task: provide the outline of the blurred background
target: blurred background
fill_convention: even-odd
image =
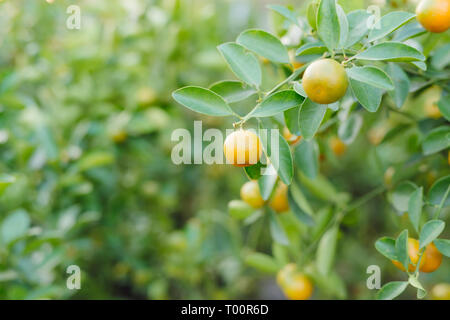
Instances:
[[[171,91],[186,85],[208,86],[215,81],[234,78],[216,48],[221,43],[234,40],[244,28],[259,27],[282,36],[288,34],[280,16],[266,9],[267,3],[292,4],[298,13],[305,12],[308,1],[208,0],[106,0],[88,1],[2,0],[0,7],[0,299],[173,299],[284,298],[273,278],[245,265],[242,258],[248,247],[248,232],[226,212],[228,202],[239,197],[239,188],[247,179],[243,171],[226,166],[192,165],[174,165],[171,161],[171,132],[178,127],[193,131],[193,120],[203,120],[203,126],[223,129],[232,127],[229,120],[200,116],[176,104],[171,97]],[[364,299],[375,295],[366,286],[368,264],[378,264],[388,272],[383,282],[402,274],[374,249],[373,242],[380,236],[395,232],[405,218],[396,216],[388,202],[379,201],[348,216],[339,248],[338,269],[345,282],[346,292],[341,298]],[[328,153],[329,160],[320,168],[343,190],[355,195],[364,193],[382,180],[383,173],[392,162],[370,163],[366,136],[357,139],[354,149],[339,162]],[[81,290],[68,290],[66,267],[75,264],[81,268]],[[66,28],[67,6],[77,4],[81,10],[81,28],[72,30]],[[262,230],[259,240],[250,249],[265,252],[271,252],[271,239]],[[346,12],[367,7],[370,1],[339,1]],[[448,260],[433,277],[449,283]],[[413,2],[399,0],[387,3],[412,12]],[[318,290],[313,298],[336,298],[335,290]],[[373,115],[367,115],[365,125],[383,127]],[[268,67],[266,74],[276,82],[281,75]],[[401,149],[395,149],[396,163],[404,162]],[[421,180],[433,179],[425,168]],[[393,147],[381,151],[381,155],[392,154]],[[434,172],[435,180],[441,172]]]

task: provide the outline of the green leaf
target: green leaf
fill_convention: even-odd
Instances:
[[[383,92],[381,89],[372,86],[356,80],[350,78],[349,81],[352,91],[358,101],[364,108],[370,112],[376,112],[380,105]]]
[[[438,70],[442,70],[447,66],[450,64],[450,43],[448,43],[443,45],[436,50],[432,56],[431,60],[431,64],[434,68]]]
[[[315,30],[317,29],[317,23],[316,23],[318,7],[319,7],[319,1],[321,0],[314,0],[310,2],[307,8],[307,20],[312,29]]]
[[[450,257],[450,240],[444,239],[437,239],[433,241],[433,242],[438,250],[444,255],[448,257]]]
[[[306,225],[310,226],[314,226],[316,224],[315,223],[312,217],[303,210],[301,208],[294,198],[290,189],[288,192],[288,201],[290,210],[292,211],[295,217],[299,219],[299,221],[300,221]]]
[[[426,296],[427,292],[419,281],[417,275],[413,274],[412,273],[409,277],[408,282],[414,287],[418,289],[417,292],[417,298],[420,299],[424,298]]]
[[[228,203],[228,211],[231,217],[236,218],[234,219],[242,220],[250,216],[255,210],[254,208],[253,208],[245,202],[241,200],[233,200]]]
[[[286,126],[291,133],[296,135],[300,135],[299,125],[298,121],[299,107],[294,107],[284,111],[284,118]]]
[[[317,213],[316,218],[316,223],[313,229],[312,228],[311,238],[313,242],[317,241],[321,236],[326,229],[334,215],[334,213],[331,206],[321,208]]]
[[[8,244],[24,236],[28,231],[30,224],[30,219],[28,213],[22,209],[18,209],[13,212],[6,217],[3,222],[0,231],[1,239],[4,244]]]
[[[271,34],[265,31],[256,29],[251,29],[243,32],[239,35],[236,41],[237,43],[258,54],[272,61],[282,63],[290,63],[288,52],[285,46],[281,42],[280,40]]]
[[[395,242],[395,248],[397,260],[398,261],[404,266],[405,270],[408,270],[409,263],[410,263],[408,251],[408,230],[406,229],[400,233]]]
[[[327,51],[327,47],[325,46],[323,42],[320,41],[316,42],[306,43],[296,50],[296,56],[312,55],[321,54],[322,54]]]
[[[264,149],[270,160],[273,167],[276,171],[278,175],[283,182],[288,185],[291,183],[293,175],[293,164],[292,155],[288,144],[281,134],[280,135],[278,130],[268,130],[264,132],[259,131],[259,136],[261,140]]]
[[[261,195],[264,200],[268,200],[273,190],[277,180],[278,176],[275,174],[264,174],[266,175],[261,175],[260,180],[259,178],[258,183],[260,190]],[[265,170],[276,170],[272,168],[272,169],[268,169]]]
[[[450,126],[446,125],[447,126],[441,126],[430,131],[425,138],[422,145],[424,155],[428,155],[450,148]]]
[[[394,101],[397,107],[397,108],[401,108],[406,100],[409,92],[410,86],[410,81],[406,73],[397,64],[393,63],[388,63],[387,68],[387,72],[390,77],[393,81],[394,85],[394,89],[388,92],[388,93]]]
[[[320,241],[318,246],[316,260],[316,264],[318,269],[321,274],[325,275],[329,273],[333,264],[334,260],[337,243],[338,227],[334,226],[325,232]]]
[[[0,174],[0,195],[3,193],[6,188],[16,181],[16,179],[14,176],[7,174]],[[297,117],[297,123],[298,121],[298,115]]]
[[[293,90],[285,90],[274,93],[261,102],[248,116],[255,117],[268,117],[273,116],[288,109],[293,108],[302,104],[305,99]]]
[[[275,260],[271,256],[264,254],[254,252],[256,253],[251,253],[246,256],[244,261],[248,265],[255,268],[262,272],[274,274],[279,270],[279,266]]]
[[[284,229],[283,228],[279,221],[278,217],[277,217],[275,212],[272,209],[268,208],[269,215],[270,221],[270,232],[273,240],[278,243],[284,245],[289,245],[289,241]]]
[[[339,4],[336,4],[336,10],[339,22],[339,40],[338,47],[341,48],[345,48],[348,36],[349,30],[349,25],[346,14],[342,8]]]
[[[317,142],[313,139],[308,141],[303,139],[300,143],[294,150],[294,161],[297,167],[309,178],[314,179],[317,177],[319,169],[319,150]]]
[[[303,88],[302,83],[300,82],[295,82],[293,87],[296,92],[300,95],[305,98],[307,98],[307,95]]]
[[[112,153],[103,151],[93,151],[83,156],[78,162],[78,167],[80,172],[86,171],[94,168],[108,165],[114,162],[114,156]]]
[[[331,51],[338,47],[339,42],[340,38],[340,27],[339,20],[337,12],[335,0],[321,0],[319,6],[317,14],[317,27],[318,33],[320,37],[325,44]]]
[[[327,105],[318,104],[314,102],[308,98],[304,100],[304,101],[300,108],[299,115],[299,122],[300,132],[303,138],[307,140],[311,140],[319,128],[322,121],[325,115],[327,109]]]
[[[255,86],[259,87],[261,83],[261,69],[258,60],[255,55],[249,52],[246,52],[245,48],[238,44],[234,43],[226,43],[219,46],[218,45],[218,49],[222,54],[225,59],[233,72],[238,78],[247,83]]]
[[[447,121],[450,121],[450,95],[444,96],[443,94],[438,102],[438,107],[444,117]]]
[[[418,61],[425,61],[425,56],[421,52],[414,48],[410,46],[403,43],[397,42],[382,42],[384,43],[377,44],[354,56],[354,58],[361,60],[378,60],[399,62]]]
[[[232,103],[244,100],[245,99],[256,93],[256,91],[252,88],[247,86],[243,83],[239,81],[229,80],[220,81],[215,83],[211,85],[209,89],[214,92],[221,96],[227,103]]]
[[[382,38],[404,25],[408,22],[412,20],[415,16],[414,14],[407,12],[398,11],[394,11],[389,13],[385,15],[379,20],[379,24],[380,28],[373,28],[370,32],[368,37],[368,41],[371,42]]]
[[[252,180],[258,180],[261,176],[261,172],[264,168],[265,166],[260,162],[250,166],[244,167],[244,170],[248,177]]]
[[[445,222],[441,220],[430,220],[423,226],[419,237],[419,249],[421,249],[425,247],[434,240],[441,234],[445,227]]]
[[[411,21],[403,26],[397,30],[392,41],[401,42],[411,38],[416,37],[425,33],[426,33],[426,31],[421,25],[418,21]]]
[[[354,141],[358,134],[361,128],[363,123],[363,119],[361,115],[356,113],[353,113],[344,121],[339,125],[338,131],[338,135],[341,140],[346,144],[350,144]]]
[[[421,187],[415,190],[411,195],[408,204],[408,216],[414,228],[418,233],[419,231],[419,224],[422,212],[423,200],[423,188]]]
[[[349,32],[347,37],[347,41],[345,47],[350,47],[359,41],[368,33],[368,27],[367,20],[372,15],[365,10],[358,10],[350,12],[347,16],[349,27]]]
[[[377,295],[377,300],[392,300],[398,296],[406,289],[408,285],[408,281],[394,281],[386,284],[381,288]]]
[[[392,81],[388,75],[385,72],[378,68],[373,66],[365,66],[361,67],[353,67],[346,70],[348,75],[350,78],[381,89],[389,90],[393,90],[394,86]]]
[[[384,237],[379,239],[375,242],[375,247],[382,255],[391,260],[397,260],[396,249],[396,240],[392,238],[388,237]]]
[[[172,93],[173,98],[179,103],[183,105],[189,109],[203,114],[214,116],[223,116],[232,115],[233,113],[231,109],[222,97],[215,93],[207,89],[199,87],[190,86],[188,87],[180,88]]]
[[[444,196],[446,196],[446,200],[444,200],[444,202],[443,207],[450,206],[450,195],[448,190],[450,186],[450,175],[447,175],[437,180],[431,187],[428,193],[427,197],[427,201],[432,204],[437,206],[441,205],[440,204],[443,200]]]
[[[298,20],[294,12],[287,8],[283,6],[279,5],[268,5],[267,7],[272,10],[280,14],[286,18],[288,20],[294,24],[300,27]]]
[[[416,191],[417,187],[416,185],[408,181],[406,181],[401,183],[389,194],[390,198],[390,201],[396,210],[402,213],[406,212],[408,210],[409,204],[409,200],[413,192]]]

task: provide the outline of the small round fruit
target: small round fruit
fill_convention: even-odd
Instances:
[[[254,133],[248,130],[241,129],[234,132],[227,136],[224,143],[224,152],[227,162],[239,167],[244,167],[252,165],[257,163],[261,156],[262,152],[262,148],[261,143],[258,136]]]
[[[416,6],[416,11],[417,19],[422,26],[430,32],[439,33],[446,31],[450,26],[450,0],[423,0]]]
[[[254,208],[260,208],[264,205],[264,201],[260,193],[259,185],[258,185],[257,181],[252,180],[247,182],[243,185],[242,186],[240,192],[241,199]]]
[[[431,290],[431,296],[433,300],[450,300],[450,284],[444,283],[439,283],[441,284],[436,284]]]
[[[409,272],[411,272],[415,271],[419,258],[419,241],[415,239],[411,238],[408,238],[408,254],[411,262],[408,267]],[[402,264],[398,261],[392,259],[392,263],[398,268],[403,271],[405,271],[405,269]],[[419,270],[426,262],[426,257],[427,256],[423,255],[420,264],[420,266]]]
[[[288,281],[287,281],[291,275],[296,269],[296,264],[292,263],[286,265],[281,269],[279,270],[277,274],[276,279],[277,282],[280,287],[284,287],[285,285]]]
[[[306,276],[301,273],[297,273],[292,276],[292,278],[283,288],[283,292],[288,299],[293,300],[308,300],[311,296],[313,291],[313,287],[311,281]]]
[[[340,139],[337,137],[332,137],[330,141],[330,146],[333,152],[336,156],[342,156],[345,152],[347,148],[346,144]]]
[[[301,140],[301,136],[300,135],[298,136],[296,135],[291,133],[287,127],[284,127],[282,132],[283,136],[287,142],[291,145],[295,145],[297,143]]]
[[[433,243],[430,243],[426,248],[424,253],[424,257],[421,259],[425,258],[425,262],[424,264],[420,266],[419,270],[426,273],[430,273],[433,272],[438,269],[441,264],[442,260],[442,254],[441,254]]]
[[[314,62],[306,68],[302,80],[303,87],[308,97],[313,101],[320,104],[329,104],[335,102],[345,95],[348,85],[348,81],[346,73],[343,66],[334,60],[332,59],[321,59]]]
[[[291,263],[282,268],[278,273],[276,278],[278,284],[287,298],[293,300],[306,300],[311,297],[313,290],[313,286],[310,280],[303,274],[297,271],[297,267],[295,264]]]
[[[275,212],[279,213],[287,211],[289,208],[288,200],[287,195],[288,189],[287,185],[286,185],[280,181],[277,186],[273,194],[269,203],[269,205]]]

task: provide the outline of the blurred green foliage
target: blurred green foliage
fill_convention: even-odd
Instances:
[[[259,25],[276,30],[281,35],[287,32],[277,14],[266,19],[267,12],[261,2],[184,0],[124,1],[77,1],[82,13],[81,30],[66,29],[67,8],[73,1],[53,1],[3,0],[0,6],[0,299],[76,298],[151,299],[183,298],[200,299],[282,297],[277,289],[263,281],[266,277],[245,265],[243,257],[248,250],[271,252],[271,241],[262,223],[253,225],[242,234],[240,223],[229,217],[226,207],[229,200],[238,197],[239,188],[246,178],[242,171],[223,166],[173,165],[170,159],[172,131],[177,128],[193,129],[193,120],[200,117],[175,104],[170,95],[173,90],[188,84],[206,86],[220,79],[233,78],[215,47],[219,44],[234,39],[242,29]],[[412,176],[427,186],[438,177],[448,173],[448,167],[440,155],[429,157],[425,164],[403,163],[418,146],[419,128],[413,127],[394,137],[398,141],[375,148],[367,143],[367,136],[360,135],[343,158],[337,159],[325,144],[320,146],[326,160],[320,170],[342,191],[358,197],[380,183],[387,168],[395,166],[397,177],[408,178]],[[349,298],[369,298],[374,295],[365,286],[367,264],[379,264],[386,272],[386,279],[395,277],[400,272],[374,250],[373,242],[383,232],[392,234],[408,223],[404,216],[396,215],[390,203],[382,201],[358,208],[344,219],[338,255],[338,270],[345,281]],[[376,127],[386,131],[403,122],[402,115],[389,119],[366,113],[362,133]],[[82,290],[68,290],[66,268],[73,264],[81,266]],[[231,123],[203,116],[203,126],[229,128]],[[434,279],[450,282],[448,258]],[[341,1],[346,11],[364,7],[364,1]],[[423,94],[407,105],[410,111],[421,109]],[[317,298],[336,298],[335,288],[315,294]],[[293,225],[287,216],[280,219],[286,226],[301,234],[302,226]],[[268,66],[265,71],[274,83],[283,78]],[[304,12],[306,2],[298,9]]]

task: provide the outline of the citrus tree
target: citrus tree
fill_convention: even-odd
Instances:
[[[363,232],[386,230],[391,234],[376,233],[377,241],[364,247],[369,252],[376,250],[404,272],[403,281],[396,279],[385,284],[376,295],[380,299],[392,299],[398,296],[410,285],[417,290],[417,298],[425,297],[427,291],[421,281],[421,274],[438,270],[444,256],[450,256],[450,240],[443,237],[450,199],[449,150],[450,145],[449,44],[450,3],[445,0],[423,0],[417,5],[416,13],[405,11],[390,11],[378,18],[372,8],[346,12],[336,0],[323,0],[310,2],[304,16],[299,16],[295,9],[277,5],[268,7],[278,15],[275,34],[259,29],[244,30],[233,42],[222,43],[217,47],[236,79],[217,82],[208,87],[186,86],[173,92],[173,98],[188,109],[213,117],[231,117],[236,130],[225,138],[224,150],[226,161],[238,167],[242,167],[249,180],[241,188],[241,200],[229,201],[229,214],[241,222],[246,236],[244,258],[248,265],[274,275],[286,296],[291,299],[309,299],[315,286],[332,297],[345,298],[347,294],[346,284],[335,266],[340,246],[352,242],[350,230],[356,227],[354,220],[369,219],[366,215],[376,216],[378,211],[386,211],[393,216],[385,218]],[[270,232],[272,244],[262,252],[257,251],[263,230]],[[267,128],[276,138],[270,140],[262,132]],[[366,205],[379,199],[371,213]],[[269,169],[275,170],[276,174],[264,174]]]

